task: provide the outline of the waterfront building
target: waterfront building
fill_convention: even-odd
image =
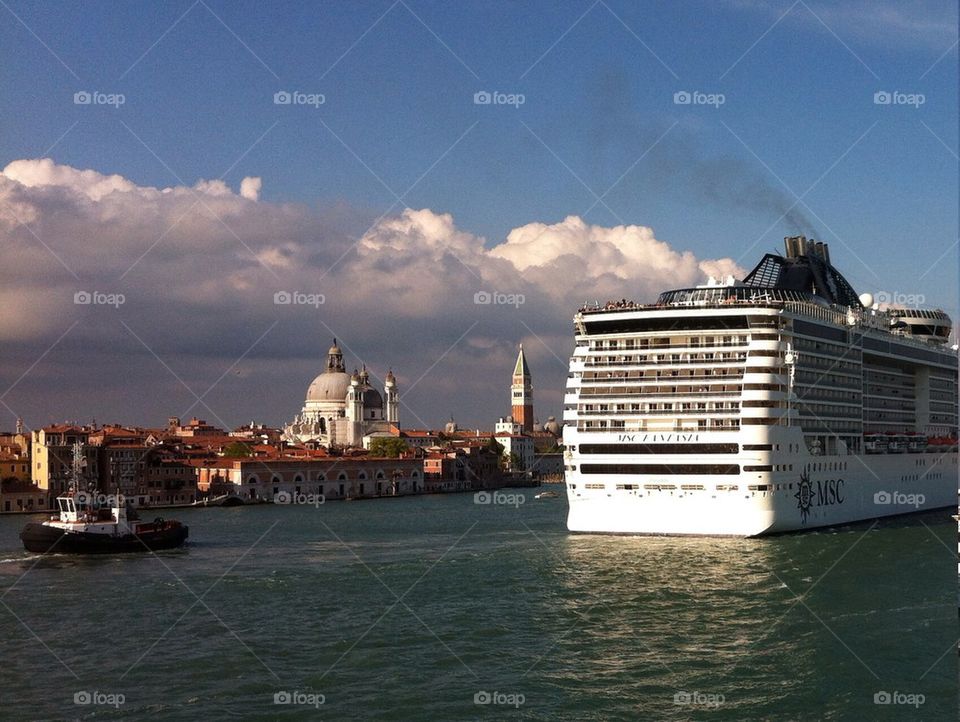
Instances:
[[[82,452],[83,478],[91,483],[99,479],[99,457],[98,448],[89,443],[92,427],[69,424],[56,424],[33,430],[31,437],[31,453],[32,481],[40,488],[47,492],[51,500],[68,490],[73,467],[74,444],[80,444]]]
[[[460,439],[449,441],[444,449],[427,451],[423,459],[425,484],[427,492],[443,492],[497,488],[503,484],[503,476],[500,470],[500,456],[490,445],[490,438],[472,438],[468,440]]]
[[[535,453],[532,466],[530,470],[533,476],[542,480],[558,481],[563,481],[564,469],[563,454],[560,452],[549,452],[547,453]]]
[[[251,421],[250,423],[239,427],[230,432],[228,436],[243,440],[248,440],[268,444],[275,444],[281,442],[283,435],[283,430],[270,427]]]
[[[15,480],[31,483],[31,473],[29,456],[19,450],[17,446],[15,451],[8,448],[0,448],[0,479],[5,480]]]
[[[179,417],[170,417],[168,420],[168,427],[171,433],[180,437],[215,437],[227,435],[225,431],[207,423],[207,421],[194,417],[186,425],[181,425]]]
[[[13,433],[0,433],[0,452],[15,453],[20,453],[25,457],[29,457],[31,439],[30,434],[25,432],[24,425],[22,418],[18,418],[16,424],[16,431]]]
[[[48,492],[29,482],[15,477],[4,478],[0,482],[0,513],[43,511],[49,509]]]
[[[193,468],[179,459],[175,449],[164,444],[158,432],[143,429],[114,426],[101,427],[66,425],[52,425],[34,431],[32,435],[31,477],[35,485],[47,495],[47,507],[53,508],[57,496],[67,491],[72,478],[74,445],[79,444],[82,459],[81,484],[91,486],[104,493],[114,493],[117,489],[137,507],[186,504],[196,501],[196,475]]]
[[[330,456],[321,458],[292,458],[288,457],[226,460],[222,459],[211,462],[196,462],[199,491],[211,497],[231,495],[250,501],[274,501],[281,493],[289,497],[311,495],[329,500],[349,498],[371,498],[424,492],[423,463],[421,459],[374,458],[363,456]]]
[[[293,421],[285,426],[283,437],[287,442],[297,444],[315,442],[327,447],[337,446],[346,447],[362,445],[364,437],[379,432],[389,432],[391,426],[399,427],[399,393],[395,376],[391,369],[385,377],[383,395],[371,385],[369,373],[365,367],[350,374],[346,371],[341,350],[334,339],[333,346],[329,349],[325,368],[308,387],[303,408]]]

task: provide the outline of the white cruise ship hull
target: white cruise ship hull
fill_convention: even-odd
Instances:
[[[568,476],[568,528],[571,532],[649,535],[755,536],[820,528],[957,506],[957,453],[927,453],[881,457],[817,457],[794,469],[806,467],[805,471],[774,473],[769,483],[745,477],[670,476],[668,485],[677,489],[655,489],[656,480],[639,481],[636,477],[610,477],[601,489],[583,489],[583,476]],[[821,470],[846,463],[845,471]],[[681,490],[680,486],[703,486],[704,490]],[[641,488],[627,491],[616,487],[635,484]],[[749,490],[749,486],[770,486],[768,490]],[[737,486],[737,490],[716,490],[720,487]]]

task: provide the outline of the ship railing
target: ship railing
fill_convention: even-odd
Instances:
[[[613,428],[608,428],[586,427],[581,425],[577,425],[577,432],[582,433],[660,433],[671,432],[696,433],[710,431],[716,432],[721,431],[727,432],[734,431],[739,431],[740,427],[737,423],[736,425],[715,425],[704,428],[680,425],[676,425],[667,427],[661,426],[654,428],[641,429],[621,427]]]
[[[646,398],[658,396],[671,397],[709,397],[726,396],[739,397],[743,391],[736,390],[716,391],[681,392],[665,391],[655,390],[651,387],[642,387],[641,392],[633,391],[626,393],[627,387],[613,391],[589,392],[587,388],[581,388],[579,395],[581,398],[586,397],[644,397]],[[785,393],[783,392],[773,392],[776,393]]]

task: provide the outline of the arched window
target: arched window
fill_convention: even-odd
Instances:
[[[420,473],[418,470],[414,470],[410,476],[414,479],[419,479],[420,477]]]
[[[277,474],[273,474],[270,482],[274,484],[281,483],[281,479]]]
[[[347,475],[343,472],[341,471],[338,476],[338,481],[343,481],[347,479]]]
[[[297,473],[294,478],[294,483],[302,483],[304,480],[303,475],[299,473]]]
[[[250,484],[254,484],[258,483],[258,478],[255,476],[257,475],[253,475],[248,478],[247,483]]]
[[[326,475],[323,473],[319,473],[317,477],[317,482],[322,482],[326,481]]]
[[[367,479],[367,475],[365,471],[360,471],[357,478],[360,480],[365,480]]]
[[[326,430],[326,421],[322,416],[319,420],[319,427],[320,433],[325,435],[327,433]]]
[[[382,469],[378,469],[376,473],[376,478],[377,480],[381,480],[385,479],[385,475]]]

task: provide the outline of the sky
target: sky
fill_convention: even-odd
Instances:
[[[198,416],[225,428],[254,421],[280,426],[296,414],[334,336],[352,367],[365,363],[377,381],[392,367],[400,388],[403,425],[436,428],[453,416],[463,428],[488,428],[509,410],[510,374],[521,342],[532,370],[537,418],[561,417],[566,365],[573,346],[572,316],[583,302],[625,297],[649,302],[662,290],[701,283],[710,275],[743,275],[788,235],[804,234],[829,243],[832,260],[858,291],[958,314],[957,5],[949,2],[622,2],[432,2],[424,0],[343,3],[175,2],[29,2],[2,0],[0,33],[0,429],[70,420],[162,425],[168,416]]]

